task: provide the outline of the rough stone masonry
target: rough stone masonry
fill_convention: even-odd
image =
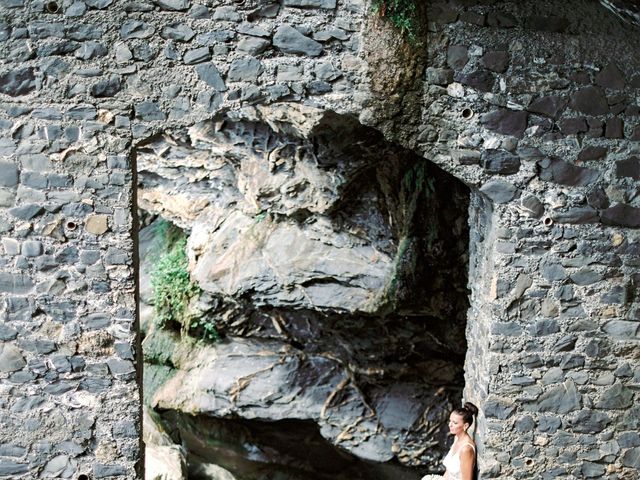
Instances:
[[[143,1],[83,0],[0,0],[0,316],[0,476],[11,478],[140,478],[140,365],[137,344],[133,191],[137,145],[156,135],[183,129],[222,114],[252,119],[264,114],[273,125],[286,125],[297,108],[307,117],[332,111],[379,130],[387,139],[431,161],[472,188],[470,263],[471,306],[467,321],[466,398],[477,403],[483,412],[477,434],[482,478],[586,478],[637,479],[640,462],[639,360],[640,316],[638,293],[640,254],[640,129],[638,31],[596,2],[561,1],[519,2],[471,1],[428,2],[421,41],[410,45],[382,20],[371,16],[365,0],[167,0]]]

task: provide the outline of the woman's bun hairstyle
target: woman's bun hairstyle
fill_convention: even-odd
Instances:
[[[466,402],[463,407],[464,409],[469,411],[474,417],[478,415],[479,410],[474,404],[470,402]]]
[[[474,417],[476,417],[479,411],[477,407],[471,402],[466,402],[463,407],[458,408],[454,410],[454,414],[455,413],[463,417],[463,421],[471,426],[474,422]]]

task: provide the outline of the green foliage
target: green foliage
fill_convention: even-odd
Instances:
[[[412,42],[415,42],[418,28],[417,23],[417,11],[416,0],[373,0],[373,11],[382,17],[386,18],[405,36]]]
[[[214,324],[202,318],[198,318],[191,321],[189,325],[190,332],[200,336],[199,337],[203,340],[212,343],[214,343],[220,339],[219,334]]]
[[[151,282],[154,293],[153,301],[156,315],[157,324],[161,327],[165,327],[171,322],[176,322],[183,325],[186,319],[187,307],[191,298],[201,293],[200,289],[190,278],[188,270],[188,260],[186,254],[186,239],[183,235],[181,239],[177,240],[159,256],[151,272]]]
[[[150,273],[152,287],[154,292],[153,301],[157,325],[161,328],[165,328],[172,324],[179,326],[182,333],[199,337],[203,340],[212,343],[220,339],[215,324],[200,317],[195,318],[188,308],[191,300],[203,293],[198,285],[191,280],[188,268],[188,259],[186,253],[186,246],[187,240],[183,231],[171,223],[165,220],[159,220],[156,224],[154,233],[155,237],[154,252],[151,257],[152,269]]]

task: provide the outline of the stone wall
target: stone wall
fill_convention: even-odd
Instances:
[[[640,377],[637,355],[640,328],[637,292],[640,213],[638,146],[640,124],[637,27],[626,24],[595,2],[429,2],[421,44],[408,45],[383,20],[367,15],[368,3],[358,0],[209,1],[159,0],[152,2],[4,0],[0,2],[0,231],[1,350],[0,355],[0,475],[16,478],[55,476],[66,478],[135,478],[139,471],[139,402],[134,273],[135,257],[132,198],[136,148],[159,134],[177,132],[224,113],[249,118],[265,116],[272,126],[287,128],[299,103],[305,118],[328,111],[354,118],[436,164],[472,188],[470,265],[471,307],[469,315],[465,395],[482,409],[478,434],[482,475],[486,478],[637,478],[640,450],[638,396]]]

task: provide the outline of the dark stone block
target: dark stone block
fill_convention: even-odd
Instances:
[[[616,176],[619,178],[631,178],[635,180],[640,180],[640,158],[636,157],[630,157],[629,159],[616,162]]]
[[[575,71],[570,74],[569,79],[577,84],[585,85],[589,85],[591,83],[591,79],[589,73],[585,71]]]
[[[577,415],[568,421],[568,425],[574,432],[581,433],[598,433],[605,429],[612,421],[606,413],[585,409],[580,411]]]
[[[458,150],[454,152],[454,156],[460,165],[480,165],[481,155],[479,151],[473,150]]]
[[[447,54],[447,65],[451,68],[455,70],[462,70],[465,66],[469,60],[467,47],[460,45],[453,45],[448,47]]]
[[[427,4],[428,6],[427,17],[436,23],[444,24],[448,24],[456,22],[458,18],[458,14],[455,10],[448,7],[439,5],[435,6],[431,4]]]
[[[583,286],[592,284],[602,280],[602,275],[597,272],[587,268],[584,268],[570,275],[571,280],[576,284]]]
[[[481,159],[482,166],[488,173],[505,175],[517,173],[519,171],[521,163],[518,156],[503,150],[487,149],[482,152]]]
[[[561,414],[565,414],[580,408],[581,402],[581,395],[577,390],[575,385],[570,379],[563,384],[552,387],[545,391],[529,409],[541,412],[551,412]]]
[[[628,290],[626,286],[620,285],[616,285],[610,290],[604,294],[600,297],[600,301],[604,304],[609,305],[622,305],[628,303],[629,299]]]
[[[587,134],[588,137],[593,138],[599,138],[603,136],[604,130],[604,122],[598,119],[592,118],[587,118],[587,124],[589,128]]]
[[[640,106],[633,104],[632,105],[628,105],[625,109],[624,114],[627,116],[640,116]]]
[[[428,67],[425,73],[426,79],[429,84],[445,86],[449,84],[453,81],[453,70],[449,69],[440,68],[436,68]]]
[[[165,120],[166,116],[160,109],[158,105],[154,102],[148,101],[144,101],[135,105],[134,108],[136,117],[146,121],[161,120]]]
[[[573,109],[588,115],[603,115],[609,113],[609,106],[605,95],[601,88],[594,86],[588,86],[579,90],[572,95],[570,105]]]
[[[0,187],[13,187],[17,186],[19,179],[19,171],[18,167],[15,163],[9,162],[0,162]]]
[[[582,162],[594,160],[602,160],[606,155],[608,151],[606,147],[596,146],[588,146],[579,153],[577,158],[578,162]]]
[[[68,109],[66,113],[66,118],[74,120],[93,120],[97,118],[97,111],[95,107],[91,105],[77,105]]]
[[[636,470],[636,471],[640,470],[640,448],[636,447],[626,451],[622,457],[622,465]]]
[[[597,211],[590,207],[575,207],[563,212],[554,213],[552,216],[553,220],[557,223],[578,224],[583,224],[598,223],[599,219]]]
[[[526,194],[521,197],[520,203],[521,207],[531,218],[539,218],[543,215],[544,211],[544,206],[540,200],[534,195]]]
[[[620,70],[615,63],[610,63],[595,75],[595,83],[604,88],[619,90],[623,90],[625,87],[625,81],[624,74]]]
[[[554,352],[572,351],[574,348],[577,341],[576,337],[572,335],[565,335],[559,339],[555,342],[553,348]]]
[[[42,206],[35,204],[27,204],[22,206],[9,209],[9,213],[13,216],[22,220],[29,220],[41,214],[44,210]]]
[[[471,24],[479,26],[484,26],[486,21],[486,16],[483,14],[470,11],[465,11],[460,14],[459,19],[460,21]]]
[[[196,71],[200,79],[219,92],[225,91],[227,88],[224,81],[215,65],[211,63],[207,63],[205,64],[199,65],[196,67]]]
[[[634,128],[633,132],[630,137],[629,139],[633,141],[640,141],[640,125],[636,125]]]
[[[455,77],[458,82],[478,90],[485,92],[490,92],[493,88],[495,81],[495,79],[492,73],[486,70],[481,70],[465,74],[459,74]]]
[[[131,420],[125,420],[119,422],[114,425],[112,431],[114,438],[137,438],[139,434],[137,426],[135,422]]]
[[[596,408],[607,409],[622,409],[630,407],[633,403],[633,391],[618,382],[611,387],[604,391],[596,403]]]
[[[605,126],[605,137],[609,139],[620,139],[624,138],[624,128],[622,119],[618,117],[614,117],[607,120]]]
[[[332,87],[330,83],[318,80],[309,82],[306,86],[307,92],[312,95],[317,95],[325,93],[332,91]]]
[[[481,116],[480,121],[484,127],[501,134],[510,135],[520,138],[522,137],[527,126],[528,113],[524,111],[518,111],[506,109],[500,109]]]
[[[228,82],[256,82],[259,75],[264,71],[261,63],[258,59],[251,57],[238,59],[232,61],[227,77]]]
[[[558,96],[545,96],[532,101],[528,108],[528,111],[556,119],[560,116],[566,107],[568,102],[566,98]]]
[[[501,73],[506,72],[509,65],[509,52],[501,51],[492,51],[484,54],[480,60],[483,66],[488,69],[494,72]]]
[[[541,416],[538,421],[538,426],[537,430],[541,432],[553,434],[560,428],[562,423],[559,417],[551,416]]]
[[[139,39],[148,38],[152,36],[155,30],[154,27],[144,22],[136,20],[126,20],[120,29],[120,36],[124,39]]]
[[[13,70],[1,75],[0,76],[0,92],[10,96],[16,96],[25,95],[35,90],[36,86],[35,77],[35,72],[33,68],[21,68],[23,69]]]
[[[555,320],[542,319],[537,321],[529,327],[529,333],[535,337],[542,336],[550,335],[556,333],[560,331],[558,324]]]
[[[517,191],[517,187],[510,183],[498,180],[488,180],[480,189],[481,192],[486,195],[495,203],[500,204],[507,203],[513,199]]]
[[[211,60],[211,53],[209,47],[201,47],[194,49],[188,50],[183,57],[183,62],[187,65],[193,65]]]
[[[533,15],[526,20],[525,24],[526,28],[534,30],[556,33],[562,33],[566,31],[569,26],[569,22],[565,17],[551,16],[543,16]]]
[[[542,275],[546,280],[551,282],[556,281],[561,281],[568,277],[564,268],[558,263],[545,262],[541,264],[540,269]]]
[[[623,432],[618,436],[617,440],[621,448],[627,448],[640,446],[640,433],[636,432],[628,431],[630,432]]]
[[[189,42],[195,35],[195,31],[193,30],[187,25],[183,23],[173,23],[163,27],[160,34],[161,37],[167,40],[174,40],[180,42]]]
[[[500,399],[494,398],[489,398],[484,406],[484,413],[486,418],[496,418],[500,420],[505,420],[512,415],[516,408],[514,404],[507,400]]]
[[[584,356],[577,354],[567,353],[562,356],[559,365],[561,369],[566,370],[579,368],[584,366],[585,362]]]
[[[516,18],[512,15],[507,13],[493,12],[489,12],[487,15],[487,25],[493,27],[508,28],[512,28],[518,25]]]
[[[119,76],[115,75],[112,75],[107,78],[102,80],[91,86],[91,95],[98,98],[107,97],[112,97],[118,93],[121,89],[121,81]]]
[[[568,118],[560,120],[559,127],[562,133],[566,135],[570,135],[587,132],[588,128],[585,117],[578,117],[576,118]]]
[[[124,476],[128,473],[124,466],[118,465],[107,465],[98,463],[93,465],[93,474],[96,479],[118,476]]]
[[[542,180],[570,186],[586,186],[591,184],[599,178],[600,174],[598,171],[574,165],[556,158],[544,159],[538,162],[540,169],[539,175]]]
[[[285,53],[298,54],[314,57],[320,55],[323,50],[322,44],[311,39],[305,36],[290,25],[282,24],[276,31],[273,37],[273,45]]]
[[[602,211],[600,216],[602,224],[609,225],[636,228],[640,227],[640,208],[631,206],[627,204],[619,203]]]

